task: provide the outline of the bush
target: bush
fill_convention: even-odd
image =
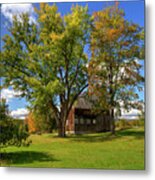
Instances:
[[[119,120],[116,122],[116,127],[119,129],[126,129],[131,127],[127,120],[123,119]]]
[[[1,129],[0,138],[0,147],[15,146],[16,146],[20,147],[21,145],[26,146],[28,146],[31,142],[32,141],[28,140],[27,139],[29,135],[27,129],[28,128],[24,125],[20,125],[15,122],[12,120],[6,120],[4,121],[0,121],[0,131]]]
[[[144,121],[138,120],[129,120],[121,119],[117,121],[116,122],[116,128],[121,129],[119,130],[124,129],[131,128],[144,126]]]
[[[29,135],[27,130],[27,126],[23,124],[18,122],[12,118],[8,115],[8,106],[6,105],[6,101],[2,99],[0,102],[0,148],[6,147],[9,146],[18,146],[18,147],[22,145],[27,146],[32,142],[30,141],[27,140],[27,139]]]
[[[130,127],[137,127],[144,126],[144,121],[140,120],[132,120],[130,122],[129,120],[129,124],[132,126]]]
[[[27,123],[28,127],[29,133],[52,133],[53,130],[56,129],[56,121],[54,117],[54,115],[50,108],[48,107],[46,107],[42,105],[41,107],[41,105],[38,107],[32,108],[31,111],[27,117],[25,122]]]

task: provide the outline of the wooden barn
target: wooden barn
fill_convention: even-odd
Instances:
[[[103,132],[110,131],[110,117],[103,114],[104,113],[98,114],[97,114],[92,110],[93,108],[93,104],[91,103],[82,96],[80,96],[77,101],[76,103],[70,112],[66,125],[66,130],[70,133],[80,134],[84,133],[99,132]]]

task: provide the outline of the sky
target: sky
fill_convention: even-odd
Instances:
[[[36,16],[33,7],[35,7],[39,8],[39,4],[38,3],[35,3],[31,4],[2,4],[1,7],[1,26],[0,24],[1,30],[1,37],[2,37],[6,34],[9,34],[7,27],[12,21],[13,15],[18,14],[25,12],[28,12],[30,15],[30,21],[35,22],[36,22]],[[9,106],[10,114],[14,117],[22,119],[28,114],[28,111],[26,107],[29,103],[23,98],[18,98],[15,96],[20,95],[20,92],[16,92],[10,87],[7,89],[3,89],[1,93],[1,97],[6,98],[7,102]],[[144,1],[142,0],[138,0],[140,1],[120,1],[119,3],[119,7],[123,9],[125,13],[125,18],[129,21],[136,23],[143,27],[144,27]],[[58,5],[58,11],[62,14],[60,15],[64,15],[70,12],[70,8],[71,8],[73,4],[78,4],[83,6],[88,5],[90,15],[91,14],[95,11],[98,11],[115,3],[113,2],[108,2],[102,1],[104,2],[99,2],[95,1],[97,2],[64,2],[56,3],[57,7]],[[131,119],[134,119],[139,110],[133,109],[129,112],[124,112],[122,116],[127,117]],[[139,92],[140,99],[144,101],[144,91],[140,93]],[[0,41],[1,45],[1,49],[3,45],[3,43],[2,38],[1,39]],[[141,74],[145,75],[144,74],[144,69],[142,69]]]

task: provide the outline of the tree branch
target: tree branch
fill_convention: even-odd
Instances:
[[[76,93],[72,100],[68,109],[68,111],[67,113],[68,115],[74,103],[77,99],[80,94],[84,91],[84,89],[88,87],[88,84],[87,84],[79,90],[77,94]]]
[[[60,116],[60,114],[57,107],[56,107],[52,101],[50,101],[49,104],[51,108],[54,112],[57,123],[58,124],[59,124]]]
[[[13,68],[14,68],[25,75],[29,77],[31,77],[31,75],[26,72],[20,68],[20,67],[15,64],[12,64],[7,61],[6,63],[7,65],[12,67]]]

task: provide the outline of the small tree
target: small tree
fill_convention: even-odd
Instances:
[[[100,106],[99,109],[103,109],[108,111],[111,118],[111,131],[114,135],[115,131],[115,123],[114,119],[116,115],[116,112],[120,112],[121,108],[129,110],[131,108],[141,108],[139,102],[138,92],[142,87],[142,83],[144,80],[140,73],[140,70],[142,66],[139,62],[139,59],[143,59],[144,53],[144,33],[143,29],[136,24],[128,22],[124,17],[124,12],[116,5],[107,8],[93,14],[94,19],[93,28],[91,35],[91,49],[92,55],[91,60],[89,64],[89,74],[90,78],[89,83],[89,94],[94,94],[99,98],[96,98],[96,107]]]
[[[14,120],[9,116],[8,111],[8,106],[6,105],[6,101],[3,99],[1,99],[0,102],[0,148],[10,146],[18,146],[18,147],[22,145],[27,146],[32,142],[28,140],[27,139],[29,135],[27,131],[26,126],[22,125],[19,125],[19,123],[14,122]]]
[[[53,129],[54,129],[58,128],[56,126],[56,122],[54,114],[51,108],[47,107],[47,106],[42,104],[42,105],[36,107],[30,108],[30,112],[27,118],[26,117],[26,122],[28,126],[29,131],[30,133],[37,132],[44,133],[44,132],[48,133],[52,133]]]
[[[37,107],[39,106],[35,107],[32,111],[34,116],[34,120],[36,125],[41,132],[45,132],[52,133],[53,129],[54,129],[58,128],[56,126],[56,120],[53,112],[51,108],[49,108],[45,105],[40,105],[42,106]]]

